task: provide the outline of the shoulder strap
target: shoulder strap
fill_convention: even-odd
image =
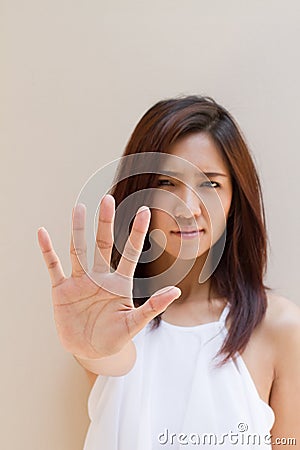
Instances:
[[[228,302],[227,302],[220,316],[219,321],[220,323],[225,324],[226,319],[228,314],[230,310],[230,306]]]

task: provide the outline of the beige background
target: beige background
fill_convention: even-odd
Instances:
[[[300,20],[299,2],[267,0],[237,1],[178,0],[126,1],[33,0],[23,1],[1,1],[1,122],[1,278],[1,344],[1,448],[13,450],[81,450],[88,424],[86,403],[89,385],[84,372],[62,348],[58,340],[53,319],[48,275],[37,245],[36,229],[44,225],[49,231],[66,273],[71,272],[68,254],[72,207],[83,184],[95,170],[120,155],[134,125],[149,106],[162,98],[185,93],[209,94],[227,107],[239,121],[255,156],[263,186],[271,250],[267,282],[280,293],[300,304],[298,285],[299,235],[299,132],[300,68],[299,64]]]

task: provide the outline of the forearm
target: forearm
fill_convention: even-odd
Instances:
[[[136,351],[134,343],[131,340],[121,351],[111,356],[105,357],[98,359],[88,359],[73,355],[80,365],[87,370],[98,375],[111,376],[120,376],[124,375],[130,371],[133,367],[136,359]]]

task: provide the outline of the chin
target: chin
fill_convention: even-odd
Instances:
[[[190,250],[187,250],[181,249],[181,253],[175,253],[166,249],[165,248],[166,253],[167,253],[171,256],[176,260],[183,261],[188,261],[188,260],[192,261],[192,260],[196,261],[197,259],[208,255],[209,249],[201,250],[203,251],[194,252]]]

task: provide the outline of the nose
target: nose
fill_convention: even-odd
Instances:
[[[180,200],[178,198],[176,205],[174,213],[175,216],[181,216],[187,218],[194,217],[198,217],[202,214],[201,205],[201,200],[198,195],[194,192],[190,188],[184,187],[181,194],[177,196],[179,196]]]

